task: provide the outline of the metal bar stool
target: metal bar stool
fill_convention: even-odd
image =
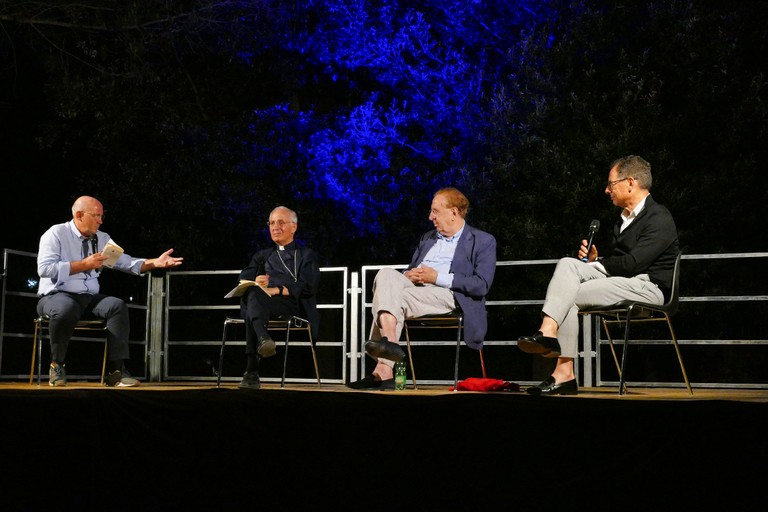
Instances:
[[[409,330],[422,328],[437,329],[455,329],[457,334],[455,360],[454,375],[454,391],[457,391],[458,381],[459,361],[460,349],[464,324],[463,323],[463,313],[459,308],[449,313],[445,314],[427,315],[419,317],[408,318],[404,322],[404,328],[413,383],[413,389],[417,389],[417,382],[415,372],[415,366],[412,355]],[[486,370],[482,350],[478,350],[480,360],[483,378],[487,378]]]
[[[665,304],[659,305],[627,300],[614,305],[581,310],[578,314],[585,315],[596,315],[601,319],[604,330],[608,339],[613,357],[619,376],[619,395],[626,393],[625,374],[625,365],[630,333],[630,326],[634,323],[659,322],[666,322],[677,356],[684,381],[689,393],[693,396],[693,391],[686,372],[679,346],[670,318],[678,311],[679,300],[680,264],[682,253],[678,253],[674,266],[672,291],[668,300]],[[624,324],[624,336],[621,363],[619,363],[608,326],[613,324]]]
[[[267,328],[269,330],[285,330],[285,346],[282,377],[281,382],[281,388],[285,388],[285,383],[287,364],[287,357],[291,331],[306,331],[309,339],[309,343],[312,353],[314,368],[318,386],[321,386],[321,380],[319,374],[319,369],[315,347],[311,332],[311,325],[309,321],[300,317],[294,315],[286,318],[276,318],[269,321]],[[228,326],[238,324],[244,324],[244,320],[238,317],[234,318],[229,317],[224,320],[222,339],[217,376],[217,388],[220,384],[223,368],[224,349],[226,345]]]
[[[38,362],[37,375],[37,385],[40,386],[42,370],[42,341],[47,336],[46,333],[49,329],[50,318],[46,315],[38,316],[34,321],[34,331],[29,385],[33,384],[35,369],[35,363],[36,357]],[[74,331],[106,331],[106,322],[102,319],[94,319],[92,320],[80,320],[75,325]],[[104,342],[104,353],[102,366],[101,379],[100,384],[104,384],[108,347],[107,338],[90,339],[90,341],[100,341]]]

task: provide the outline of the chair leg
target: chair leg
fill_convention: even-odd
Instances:
[[[40,333],[38,338],[37,355],[38,372],[37,375],[37,385],[39,388],[41,384],[42,366],[42,346],[44,337],[45,329],[41,324]],[[50,329],[48,332],[50,338]]]
[[[101,378],[100,384],[103,386],[104,385],[106,368],[107,363],[108,351],[108,343],[105,339],[104,347],[104,351],[102,367]]]
[[[693,393],[684,365],[679,346],[671,321],[670,317],[667,315],[665,315],[666,320],[669,327],[672,339],[676,352],[685,383],[690,394],[693,395]]]
[[[415,367],[412,355],[408,329],[407,325],[404,325],[404,329],[406,338],[408,355],[409,364],[411,368],[412,379],[413,383],[413,390],[419,389],[417,387],[417,382],[415,374]]]
[[[35,369],[35,363],[38,347],[38,337],[40,329],[40,325],[38,321],[35,321],[35,325],[33,338],[33,342],[31,363],[30,370],[29,385],[33,385]],[[39,386],[39,380],[38,383]]]
[[[223,329],[222,340],[220,350],[220,354],[218,366],[217,377],[217,382],[216,387],[219,388],[221,380],[223,365],[224,349],[225,349],[227,329],[229,322],[225,320]]]
[[[285,388],[285,383],[287,364],[287,358],[289,345],[290,331],[294,321],[292,317],[288,322],[286,326],[286,335],[284,352],[284,356],[283,369],[281,383],[281,388]]]
[[[604,318],[601,318],[602,323],[604,331],[608,339],[613,358],[620,381],[622,381],[622,370],[620,365],[618,359],[613,341],[607,322]],[[626,385],[624,384],[622,389],[626,392]]]
[[[459,326],[457,330],[457,338],[455,359],[454,380],[454,386],[453,388],[454,392],[458,392],[458,385],[459,363],[460,351],[462,328],[461,319],[458,321],[460,322]]]
[[[628,349],[628,345],[630,334],[630,330],[633,308],[630,306],[627,311],[623,345],[623,349],[620,372],[619,393],[621,395],[625,394],[624,379],[625,381],[625,366]]]
[[[294,316],[289,319],[286,329],[286,336],[283,369],[281,384],[281,388],[285,388],[285,382],[287,370],[287,355],[289,346],[290,334],[290,329],[303,329],[305,326],[308,333],[309,344],[311,349],[315,374],[318,386],[321,387],[321,381],[319,373],[319,366],[317,356],[311,331],[311,325],[301,318]]]
[[[314,367],[317,381],[318,387],[321,387],[321,381],[319,373],[319,367],[315,348],[314,343],[311,332],[311,326],[308,331],[309,339],[310,346],[312,354]]]

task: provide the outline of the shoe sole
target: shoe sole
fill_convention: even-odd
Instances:
[[[368,355],[373,358],[376,359],[382,358],[398,362],[402,361],[405,357],[404,351],[397,345],[388,341],[386,346],[382,347],[382,344],[378,343],[366,343],[365,350]],[[390,348],[389,345],[393,345]]]
[[[536,342],[527,340],[518,340],[517,344],[518,344],[519,349],[526,353],[534,354],[538,354],[543,357],[554,358],[560,357],[560,352],[551,350],[540,344]]]
[[[125,384],[121,382],[117,384],[113,387],[123,388],[130,387],[137,387],[139,386],[139,382],[132,383],[128,384]]]
[[[259,346],[257,350],[258,355],[265,358],[273,356],[276,354],[276,345],[274,341],[270,340],[266,341]]]
[[[578,395],[578,391],[554,392],[544,392],[540,390],[533,392],[530,388],[525,392],[532,396],[573,396]]]
[[[351,382],[346,385],[349,389],[360,390],[375,390],[380,388],[382,381],[373,379],[371,375],[357,381]]]
[[[382,381],[382,385],[380,386],[378,390],[384,392],[396,391],[396,386],[393,378],[391,381]]]

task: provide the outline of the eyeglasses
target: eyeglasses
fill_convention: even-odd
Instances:
[[[84,211],[83,213],[87,214],[93,217],[102,221],[104,221],[106,217],[106,212],[99,214],[95,214],[90,212],[86,212]]]
[[[269,227],[274,227],[276,226],[281,228],[285,226],[286,224],[290,224],[294,223],[293,221],[275,220],[271,221],[267,223]]]
[[[626,177],[621,179],[610,181],[609,180],[606,184],[606,188],[610,190],[612,190],[613,186],[618,183],[629,179],[631,177]]]

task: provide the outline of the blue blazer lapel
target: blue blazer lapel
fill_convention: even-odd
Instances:
[[[455,273],[459,269],[462,262],[471,261],[472,251],[474,244],[474,234],[469,226],[465,224],[464,232],[458,242],[451,265],[451,272]]]
[[[428,252],[436,243],[437,239],[437,232],[433,230],[423,237],[419,244],[418,248],[411,263],[411,268],[415,268],[421,263]]]

